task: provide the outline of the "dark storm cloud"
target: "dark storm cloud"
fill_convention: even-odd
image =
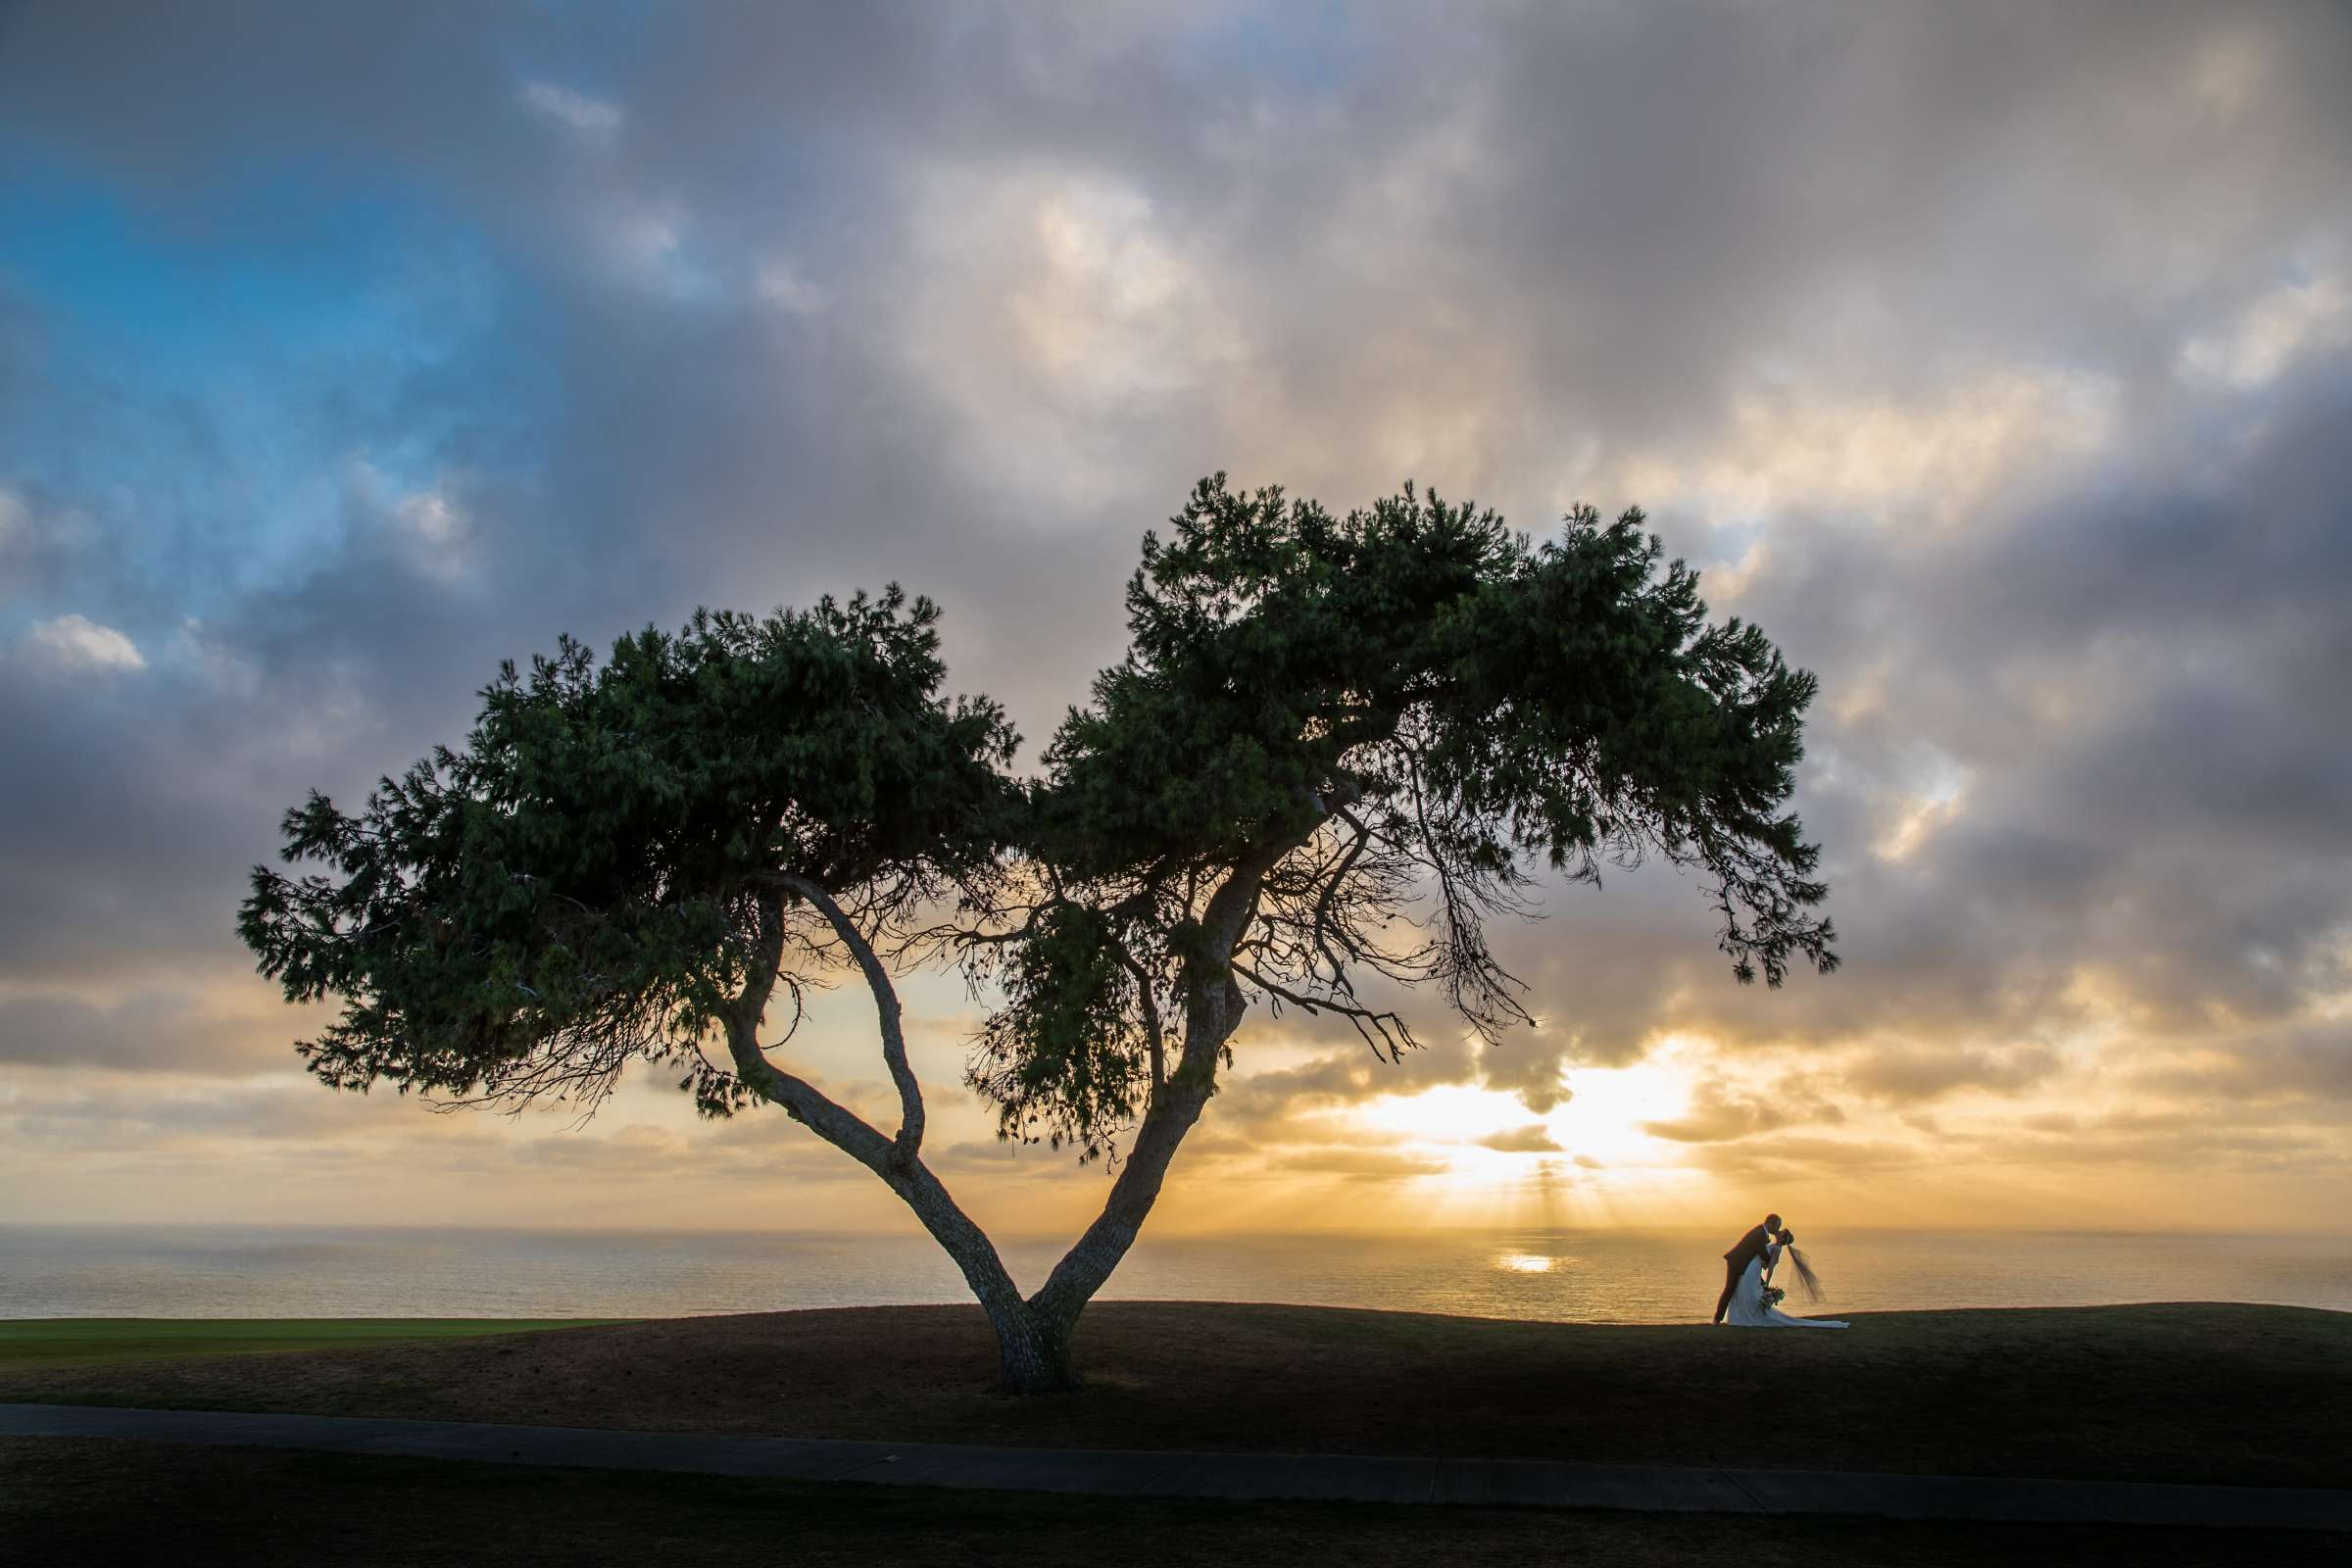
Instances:
[[[2214,1036],[2206,1074],[2324,1089],[2343,1057],[2310,1014],[2342,990],[2352,897],[2346,666],[2352,368],[2325,290],[2352,275],[2352,24],[2325,7],[1626,6],[1352,13],[1329,34],[1162,14],[878,7],[628,9],[21,6],[0,22],[0,130],[179,238],[296,255],[318,189],[381,192],[420,273],[461,302],[436,356],[320,355],[304,382],[324,546],[188,608],[175,564],[192,537],[244,556],[236,496],[270,488],[202,403],[167,404],[84,363],[55,303],[0,267],[0,417],[90,454],[78,491],[0,466],[0,722],[22,742],[0,765],[0,979],[131,983],[154,966],[233,975],[227,913],[279,810],[315,783],[347,795],[461,729],[497,660],[721,603],[756,609],[895,577],[946,600],[956,681],[1008,698],[1034,743],[1119,644],[1118,590],[1141,533],[1212,467],[1354,505],[1414,474],[1542,531],[1566,501],[1651,502],[1672,545],[1715,565],[1714,596],[1765,624],[1826,686],[1800,806],[1827,850],[1849,968],[1769,998],[1731,984],[1697,895],[1654,867],[1553,898],[1553,920],[1497,932],[1544,1025],[1478,1054],[1442,1039],[1399,1070],[1346,1056],[1236,1085],[1218,1115],[1251,1125],[1429,1082],[1479,1080],[1550,1109],[1564,1063],[1624,1064],[1678,1028],[1746,1047],[1829,1049],[1862,1100],[2030,1091],[2073,1028],[2117,1007],[2164,1040]],[[148,442],[184,410],[190,483],[219,533],[152,531],[159,501],[105,482],[108,431]],[[1763,1103],[1727,1088],[1665,1135],[1711,1142],[1838,1111],[1835,1092]],[[52,668],[28,629],[72,612],[131,639],[145,669]],[[2319,302],[2307,330],[2264,327],[2275,300]]]

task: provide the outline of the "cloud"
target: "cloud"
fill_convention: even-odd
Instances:
[[[266,1065],[290,1070],[297,1064],[290,1046],[297,1027],[296,1016],[240,986],[202,990],[188,985],[159,985],[125,996],[94,1000],[72,994],[32,992],[0,993],[0,1062],[63,1069],[92,1068],[148,1072],[249,1071]]]
[[[469,492],[475,489],[466,475],[445,472],[422,484],[403,484],[370,460],[353,459],[344,476],[343,511],[355,530],[415,577],[446,586],[459,586],[479,570],[489,550],[481,537]]]
[[[760,298],[792,316],[805,317],[816,315],[826,307],[829,297],[824,289],[805,276],[792,262],[780,258],[770,258],[758,265],[756,286]]]
[[[584,139],[600,141],[611,139],[621,127],[626,117],[618,106],[541,79],[525,82],[516,94],[520,104],[561,123]]]
[[[971,1140],[955,1143],[927,1156],[927,1162],[940,1170],[950,1171],[1010,1164],[1018,1159],[1021,1146],[1010,1142]]]
[[[2217,333],[2192,339],[2181,352],[2182,368],[2191,374],[2216,379],[2241,391],[2271,382],[2305,353],[2340,347],[2352,341],[2352,314],[2342,278],[2319,275],[2282,285],[2250,304],[2235,320]]]
[[[1562,1146],[1554,1140],[1544,1124],[1536,1123],[1524,1127],[1491,1135],[1477,1141],[1480,1147],[1506,1152],[1564,1152]]]
[[[1890,1101],[1910,1102],[1938,1097],[1965,1088],[2016,1095],[2050,1080],[2060,1069],[2061,1056],[2048,1046],[2027,1045],[2001,1050],[1975,1050],[1947,1044],[1875,1047],[1839,1068],[1841,1081],[1860,1092]]]
[[[972,476],[993,475],[1058,509],[1090,509],[1126,492],[1131,460],[1119,438],[1129,424],[1198,398],[1211,385],[1246,384],[1254,375],[1249,343],[1178,215],[1163,212],[1134,186],[1069,172],[950,168],[916,184],[910,225],[918,263],[902,349],[924,393],[943,400],[971,443],[962,456]]]
[[[94,622],[80,614],[72,612],[35,622],[24,639],[34,649],[64,667],[102,671],[144,670],[147,662],[135,644],[120,630]]]
[[[1781,1128],[1796,1118],[1768,1095],[1741,1095],[1728,1088],[1719,1078],[1704,1082],[1693,1097],[1690,1112],[1680,1117],[1642,1122],[1642,1130],[1651,1136],[1685,1144],[1706,1144],[1727,1142]]]
[[[2144,1088],[2196,1104],[2210,1105],[2217,1102],[2260,1102],[2294,1106],[2321,1119],[2352,1119],[2352,1022],[2341,1015],[2305,1021],[2238,1037],[2168,1042],[2132,1041],[2132,1077]]]
[[[1859,387],[1843,394],[1801,385],[1762,385],[1734,392],[1728,403],[1727,425],[1696,464],[1690,453],[1627,459],[1620,476],[1628,491],[1655,508],[1683,507],[1736,517],[1798,510],[1857,513],[1875,521],[1951,525],[1973,515],[1991,492],[2074,456],[2096,452],[2110,439],[2117,414],[2114,384],[2054,372],[2000,366],[1957,377],[1921,394],[1902,387]]]
[[[1687,1110],[1642,1118],[1699,1170],[1882,1168],[1899,1156],[2071,1158],[2033,1115],[2201,1105],[2219,1158],[2335,1125],[2352,913],[2352,769],[2347,769],[2352,384],[2346,19],[2314,6],[2074,5],[2049,18],[1922,4],[1347,12],[1137,6],[1064,17],[1023,8],[329,8],[258,2],[204,13],[100,3],[23,10],[0,56],[0,182],[24,232],[0,282],[0,730],[1,915],[0,1047],[31,1061],[50,1040],[143,1073],[146,1004],[234,987],[273,1009],[228,929],[247,865],[272,853],[276,814],[314,785],[347,798],[463,728],[498,661],[726,604],[755,610],[896,578],[941,597],[956,684],[1004,697],[1035,744],[1122,645],[1120,593],[1140,537],[1207,469],[1355,505],[1413,475],[1544,531],[1568,502],[1642,503],[1722,612],[1752,617],[1824,682],[1797,802],[1825,852],[1847,968],[1769,995],[1731,983],[1699,891],[1656,866],[1544,896],[1548,920],[1494,931],[1544,1025],[1474,1050],[1427,998],[1401,998],[1430,1050],[1382,1068],[1312,1020],[1253,1013],[1203,1131],[1301,1158],[1355,1153],[1357,1106],[1445,1084],[1504,1091],[1547,1116],[1584,1072],[1675,1050],[1694,1077]],[[2100,1122],[2107,1166],[2168,1165],[2161,1132]],[[809,1048],[828,1083],[873,1070],[849,1028]],[[243,1044],[196,1031],[178,1045],[193,1069],[243,1072]]]
[[[1302,1152],[1283,1155],[1271,1162],[1276,1170],[1310,1175],[1335,1175],[1358,1182],[1393,1182],[1446,1174],[1451,1166],[1442,1157],[1377,1150],[1331,1149]]]

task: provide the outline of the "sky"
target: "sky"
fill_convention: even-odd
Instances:
[[[267,4],[15,3],[0,10],[0,1214],[31,1220],[913,1230],[870,1176],[774,1112],[704,1124],[660,1075],[634,1080],[587,1126],[331,1093],[301,1074],[291,1044],[324,1019],[287,1008],[234,938],[234,909],[283,809],[316,786],[347,802],[466,727],[499,661],[726,606],[756,612],[895,580],[941,601],[954,686],[1003,700],[1036,752],[1124,640],[1121,590],[1142,539],[1211,470],[1349,508],[1416,479],[1544,534],[1573,503],[1642,508],[1721,613],[1753,618],[1822,683],[1795,803],[1823,853],[1845,967],[1774,993],[1734,983],[1696,887],[1651,870],[1544,894],[1546,918],[1495,933],[1541,1021],[1484,1049],[1419,1003],[1423,1052],[1385,1067],[1346,1033],[1257,1011],[1152,1223],[1172,1233],[1483,1226],[1742,1225],[1770,1206],[1810,1227],[2352,1228],[2352,13],[2330,3],[1303,5]],[[1102,1167],[1003,1144],[958,1080],[978,1006],[952,975],[906,981],[935,1169],[1001,1234],[1074,1233],[1102,1199]],[[890,1124],[869,1006],[848,989],[825,996],[787,1059]]]

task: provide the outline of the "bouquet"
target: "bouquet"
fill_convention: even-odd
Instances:
[[[1769,1284],[1762,1287],[1761,1296],[1762,1305],[1767,1309],[1777,1308],[1786,1298],[1786,1293],[1783,1288]]]

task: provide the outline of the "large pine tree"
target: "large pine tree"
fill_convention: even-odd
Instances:
[[[1343,518],[1271,489],[1242,494],[1218,476],[1199,484],[1164,541],[1150,535],[1128,593],[1131,648],[1054,736],[1039,779],[1011,777],[1015,737],[995,703],[944,696],[933,605],[891,592],[765,618],[701,613],[681,633],[624,637],[602,665],[577,643],[495,681],[463,750],[439,750],[348,815],[318,795],[286,815],[284,855],[332,874],[256,870],[239,930],[291,1001],[342,1000],[341,1020],[301,1049],[311,1071],[337,1088],[388,1082],[462,1101],[600,1100],[633,1059],[668,1064],[711,1115],[768,1102],[873,1171],[954,1257],[999,1333],[1003,1384],[1029,1393],[1072,1386],[1075,1324],[1135,1240],[1257,1001],[1346,1017],[1389,1059],[1414,1044],[1407,1018],[1375,999],[1426,987],[1482,1037],[1530,1018],[1525,991],[1487,946],[1485,919],[1526,907],[1547,876],[1595,882],[1603,865],[1658,856],[1701,879],[1738,979],[1836,964],[1813,850],[1787,809],[1813,685],[1753,626],[1709,623],[1695,577],[1628,513],[1611,524],[1579,508],[1557,539],[1537,546],[1494,514],[1406,490]],[[974,1045],[968,1082],[997,1107],[1004,1135],[1120,1154],[1102,1212],[1029,1296],[923,1159],[924,1102],[906,1052],[893,971],[941,956],[962,961],[996,1000]],[[865,981],[901,1115],[886,1134],[768,1058],[809,980],[844,968]]]

